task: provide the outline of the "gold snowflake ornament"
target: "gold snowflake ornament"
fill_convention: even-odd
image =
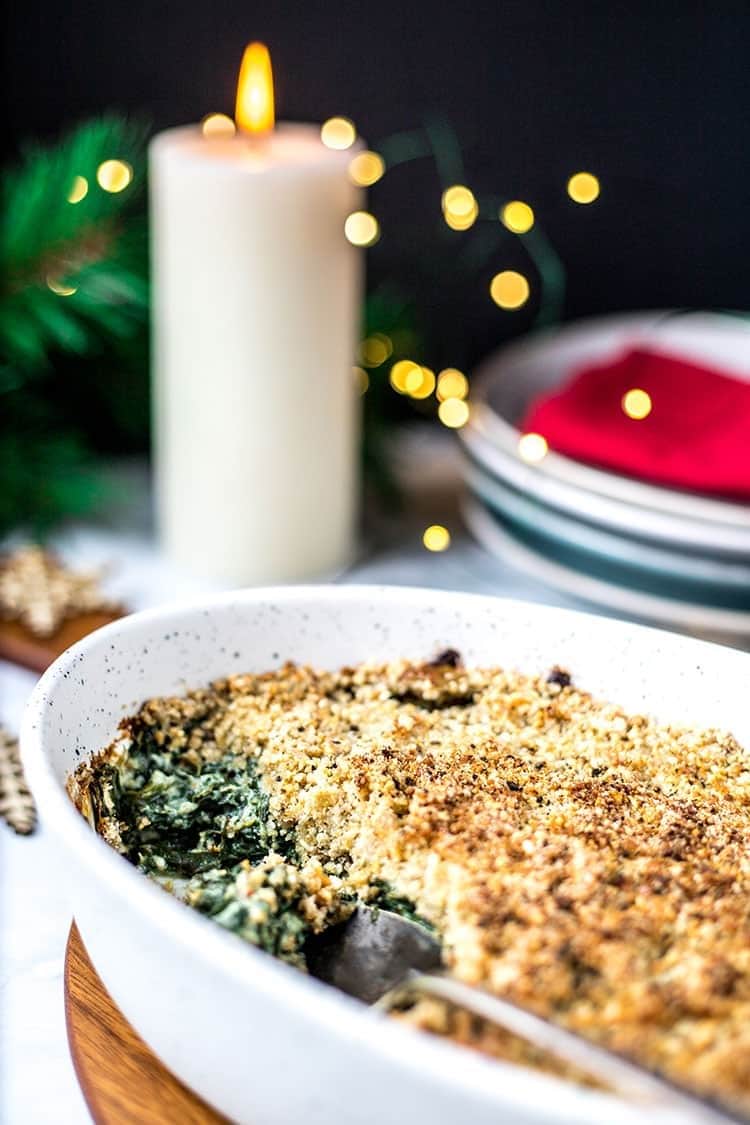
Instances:
[[[80,572],[69,569],[54,555],[35,546],[27,546],[0,559],[0,619],[18,622],[36,637],[44,638],[53,635],[67,619],[86,613],[115,611],[117,607],[103,593],[100,586],[101,572]]]

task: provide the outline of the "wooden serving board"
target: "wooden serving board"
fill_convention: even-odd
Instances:
[[[27,668],[33,671],[41,673],[66,649],[96,629],[119,618],[122,614],[118,612],[93,612],[78,615],[65,621],[53,635],[43,638],[37,637],[16,621],[0,621],[0,658]]]
[[[212,1109],[178,1080],[159,1060],[127,1021],[111,999],[90,960],[77,928],[73,922],[66,947],[64,990],[67,1032],[73,1062],[84,1097],[96,1125],[228,1125],[227,1119]]]

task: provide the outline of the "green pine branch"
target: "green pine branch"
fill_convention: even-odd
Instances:
[[[118,396],[117,361],[123,359],[125,373],[136,355],[141,369],[124,375],[134,413],[141,417],[140,400],[146,400],[145,350],[148,317],[147,240],[142,206],[145,181],[144,130],[126,120],[110,115],[83,124],[53,146],[28,146],[17,166],[2,173],[0,192],[0,532],[20,524],[40,531],[64,516],[84,514],[102,494],[95,473],[93,423],[102,431],[119,426],[107,404]],[[101,164],[116,159],[132,169],[132,178],[121,191],[105,191],[96,178]],[[91,388],[92,370],[96,372],[98,383]]]
[[[148,294],[145,267],[146,240],[143,225],[128,221],[128,215],[142,190],[144,180],[143,129],[115,116],[84,123],[56,146],[27,148],[19,165],[3,175],[0,221],[0,363],[30,372],[47,367],[51,351],[59,350],[84,354],[97,347],[103,336],[127,337],[146,321]],[[133,180],[120,192],[105,191],[97,182],[97,169],[108,159],[121,160],[133,170]],[[69,202],[71,192],[85,184],[85,194],[76,202]]]

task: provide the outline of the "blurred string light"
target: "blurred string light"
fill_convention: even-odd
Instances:
[[[78,291],[76,286],[67,285],[49,274],[46,279],[46,283],[49,289],[58,296],[65,297],[70,297]]]
[[[447,188],[442,194],[441,203],[444,218],[447,225],[453,230],[467,230],[474,224],[479,212],[477,201],[472,191],[464,185],[456,184]]]
[[[368,150],[357,154],[353,157],[349,165],[349,175],[352,181],[359,186],[369,187],[375,184],[381,179],[385,172],[385,162],[380,154]]]
[[[428,398],[433,393],[436,383],[435,373],[428,367],[415,365],[406,376],[405,381],[406,393],[415,399],[419,400]]]
[[[201,125],[202,135],[209,137],[224,136],[222,137],[234,136],[236,132],[236,125],[232,118],[225,114],[221,113],[213,113],[205,116],[202,121]]]
[[[392,365],[389,377],[390,386],[398,393],[419,400],[427,399],[433,394],[437,382],[434,370],[408,359],[402,359]]]
[[[402,359],[392,365],[389,378],[390,384],[395,391],[400,394],[407,394],[407,381],[414,381],[412,374],[413,371],[421,372],[420,366],[413,361],[406,359]]]
[[[505,204],[500,211],[500,218],[503,225],[512,232],[518,234],[525,234],[534,226],[535,218],[534,211],[530,205],[520,200],[512,200]]]
[[[480,214],[480,205],[474,193],[465,183],[462,153],[454,130],[446,122],[432,121],[421,128],[396,134],[382,141],[377,152],[370,151],[354,154],[350,163],[350,178],[364,187],[377,182],[388,169],[422,158],[433,158],[440,179],[446,186],[441,197],[442,218],[451,229],[465,232],[474,226]],[[477,270],[495,253],[499,245],[497,232],[503,227],[520,238],[539,275],[539,296],[534,321],[537,325],[555,322],[561,316],[567,279],[562,261],[539,227],[533,208],[525,200],[513,199],[505,202],[486,200],[481,206],[494,210],[499,222],[483,224],[482,230],[466,243],[459,257],[459,268]],[[504,310],[520,309],[530,298],[530,284],[524,275],[512,270],[506,270],[494,276],[491,285],[491,297]],[[357,245],[372,245],[381,236],[377,219],[359,211],[346,222],[347,237]],[[569,189],[581,200],[599,192],[599,181],[590,173],[578,173],[570,179]],[[336,129],[327,121],[325,128],[335,137],[341,121],[345,123],[341,131],[342,140],[354,139],[356,131],[347,118],[335,118]]]
[[[529,464],[538,463],[543,460],[549,450],[547,441],[542,434],[534,432],[527,432],[520,436],[518,442],[518,452],[521,459]]]
[[[452,230],[463,231],[470,229],[476,221],[479,211],[476,203],[471,211],[465,216],[460,216],[450,213],[445,213],[445,219],[446,223]]]
[[[634,420],[641,420],[647,417],[652,411],[652,399],[648,392],[640,388],[632,388],[626,392],[621,401],[621,405],[624,412],[628,417]]]
[[[505,310],[515,310],[522,307],[528,299],[530,294],[529,282],[523,274],[513,270],[505,270],[495,275],[490,284],[490,294],[493,301],[501,308]]]
[[[128,187],[133,178],[133,169],[127,162],[117,159],[111,159],[101,163],[97,170],[96,176],[99,186],[105,191],[112,193],[118,193]]]
[[[469,420],[470,410],[467,402],[462,399],[456,398],[448,398],[440,403],[438,410],[438,417],[442,424],[449,428],[461,428]]]
[[[354,246],[367,247],[374,245],[380,237],[380,229],[378,221],[371,213],[364,211],[358,211],[350,214],[345,221],[344,230],[346,237]]]
[[[467,377],[460,371],[454,368],[446,368],[438,374],[436,396],[441,402],[451,398],[458,399],[464,399],[468,396],[469,385]]]
[[[370,380],[368,372],[364,368],[354,365],[353,370],[356,385],[360,395],[364,395],[370,387]]]
[[[88,180],[80,174],[74,177],[67,196],[67,201],[72,204],[76,204],[82,201],[88,193],[89,187]]]
[[[374,333],[362,341],[359,349],[361,362],[367,367],[373,368],[381,366],[393,354],[393,345],[391,340],[387,335],[380,333]]]
[[[595,201],[600,195],[600,182],[596,176],[588,172],[578,172],[570,177],[567,184],[567,191],[570,198],[575,202],[581,204],[589,204]]]
[[[329,148],[336,150],[346,150],[354,144],[357,136],[357,131],[352,121],[345,117],[338,116],[327,119],[321,127],[321,141]]]
[[[387,170],[418,159],[432,158],[444,187],[441,198],[442,219],[452,230],[467,231],[475,225],[481,211],[494,214],[497,222],[483,224],[481,230],[467,240],[458,257],[459,268],[475,270],[482,267],[499,248],[503,228],[519,237],[539,276],[539,295],[534,318],[535,324],[551,323],[560,318],[567,282],[563,262],[539,226],[533,206],[521,199],[484,199],[481,206],[473,191],[466,184],[462,153],[455,133],[448,124],[434,121],[421,128],[396,134],[378,143],[378,151],[353,152],[349,164],[349,178],[359,186],[368,187],[380,181]],[[390,367],[389,382],[395,392],[418,399],[436,395],[440,419],[445,425],[456,428],[468,421],[468,381],[463,373],[449,367],[436,377],[432,371],[410,359],[400,359]],[[490,297],[503,310],[514,311],[524,307],[532,294],[529,278],[516,270],[505,269],[491,277]],[[368,247],[379,240],[381,232],[377,218],[367,211],[356,211],[345,220],[345,235],[355,246]],[[329,118],[320,131],[324,144],[342,150],[352,146],[357,136],[355,125],[346,117]],[[567,189],[571,199],[580,203],[592,203],[600,194],[600,182],[591,172],[577,172],[568,179]],[[386,354],[376,332],[363,345],[359,360],[363,371],[381,366],[394,350]],[[537,460],[546,455],[547,445],[541,435],[531,435],[528,442],[522,434],[518,452],[524,459]]]
[[[470,215],[473,210],[477,206],[475,197],[472,191],[464,185],[456,184],[446,188],[441,197],[441,205],[443,212],[446,216],[450,215],[458,219],[465,218]]]
[[[450,546],[451,540],[451,536],[449,531],[444,525],[434,524],[426,528],[423,534],[422,539],[424,547],[429,551],[434,552],[441,552],[445,550]]]

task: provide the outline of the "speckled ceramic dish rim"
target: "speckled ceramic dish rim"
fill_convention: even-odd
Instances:
[[[448,1121],[442,1107],[464,1097],[483,1123],[504,1112],[509,1120],[529,1122],[635,1122],[638,1111],[622,1102],[513,1065],[496,1062],[401,1027],[241,942],[159,890],[90,831],[65,794],[60,756],[54,749],[61,717],[56,709],[66,681],[80,681],[82,696],[91,695],[75,718],[77,763],[102,743],[87,728],[104,723],[112,737],[119,717],[132,711],[138,700],[107,693],[103,662],[109,649],[136,663],[147,641],[165,653],[177,650],[184,625],[187,648],[202,641],[194,626],[236,616],[273,613],[298,621],[302,638],[304,619],[317,619],[320,640],[300,642],[298,660],[315,660],[313,649],[319,646],[321,666],[337,665],[348,659],[324,632],[347,631],[340,622],[358,618],[358,634],[370,639],[374,657],[424,654],[424,645],[455,639],[471,660],[471,630],[537,637],[519,663],[527,669],[547,633],[550,663],[566,659],[575,671],[577,663],[587,664],[582,685],[600,693],[609,680],[609,697],[618,696],[601,654],[618,650],[632,682],[622,701],[626,707],[645,694],[661,709],[664,693],[659,689],[665,666],[687,681],[684,692],[687,708],[695,694],[690,677],[711,668],[705,687],[726,683],[729,701],[747,676],[749,658],[732,650],[586,614],[473,595],[408,589],[355,587],[283,588],[220,595],[197,604],[141,612],[96,632],[69,650],[44,674],[28,705],[21,738],[24,763],[46,827],[73,863],[72,883],[88,880],[122,908],[135,937],[139,930],[151,941],[164,941],[165,955],[181,951],[238,990],[236,994],[290,1013],[314,1010],[314,1022],[324,1040],[345,1042],[353,1063],[365,1059],[393,1069],[395,1087],[419,1093],[430,1121]],[[225,674],[259,664],[248,656],[255,651],[250,635],[246,653],[227,652]],[[179,1076],[211,1100],[210,1080],[182,1071]],[[357,1116],[358,1121],[382,1120],[377,1091],[372,1092],[373,1115]],[[740,707],[728,706],[728,723],[741,715]],[[670,1114],[651,1112],[650,1120],[674,1120]],[[212,643],[214,666],[219,653],[216,636]],[[498,660],[512,663],[500,644]],[[392,626],[381,625],[390,612]],[[675,685],[667,695],[681,696]],[[210,667],[206,677],[221,674]],[[106,717],[94,721],[95,710]],[[155,652],[145,662],[154,665]]]

